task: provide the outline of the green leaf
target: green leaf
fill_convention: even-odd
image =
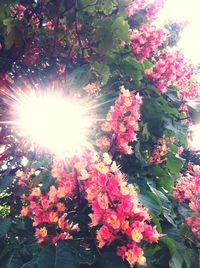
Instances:
[[[176,251],[176,246],[173,241],[173,240],[167,237],[161,237],[159,240],[167,246],[169,250],[171,255],[175,255],[174,254]]]
[[[142,66],[142,65],[139,61],[132,57],[129,57],[129,62],[131,63],[135,70],[136,69],[142,71],[143,71]]]
[[[170,172],[177,176],[178,176],[183,165],[183,161],[175,156],[173,153],[168,153],[167,157],[167,161],[166,165]]]
[[[0,180],[0,192],[2,192],[12,184],[14,177],[10,176],[4,176],[6,177],[1,177]]]
[[[55,246],[50,246],[46,247],[42,248],[42,249],[39,255],[38,260],[38,268],[55,268],[54,264],[55,262],[56,251]]]
[[[112,252],[104,252],[106,253],[102,253],[99,259],[95,268],[127,268],[131,266],[129,265],[124,263],[121,258],[116,255],[116,253]]]
[[[157,183],[158,183],[160,187],[170,192],[172,191],[174,184],[174,179],[172,175],[166,167],[167,166],[163,166],[163,167],[156,165],[158,166],[150,166],[150,173],[157,179]]]
[[[74,257],[68,248],[65,243],[60,242],[56,247],[56,254],[54,268],[66,268],[66,265],[69,268],[77,268],[78,266],[76,262],[75,261]]]
[[[37,261],[34,257],[34,259],[24,264],[21,268],[37,268]]]
[[[9,49],[15,44],[16,47],[19,48],[23,45],[24,41],[24,25],[19,21],[15,21],[11,18],[7,18],[3,20],[3,24],[4,24],[6,31],[5,29],[4,37],[5,45],[6,49]]]
[[[92,66],[100,76],[100,79],[103,85],[107,84],[108,81],[110,76],[110,70],[109,66],[105,64],[101,64],[97,62],[94,62],[93,61]]]
[[[162,176],[158,179],[158,183],[160,187],[171,193],[173,191],[174,183],[174,179],[172,175],[168,173],[167,172],[166,176]]]
[[[12,222],[10,218],[6,218],[4,219],[0,219],[0,237],[1,237],[7,234],[12,224]]]
[[[129,28],[128,22],[126,21],[125,20],[122,16],[118,16],[120,17],[117,17],[114,21],[112,25],[112,30],[116,36],[122,40],[127,41],[131,40],[130,39]]]
[[[157,137],[160,136],[162,136],[163,132],[163,120],[165,117],[165,115],[162,110],[162,106],[155,100],[150,97],[145,97],[142,104],[141,109],[142,118],[143,122],[148,124],[148,129],[151,135],[153,135]]]
[[[150,134],[148,130],[148,123],[146,123],[143,125],[142,132],[142,136],[144,140],[145,138],[145,141],[148,141],[150,136]]]
[[[7,268],[21,268],[23,264],[23,262],[22,258],[19,253],[20,252],[14,252],[10,257],[8,261]]]
[[[168,147],[171,149],[169,150],[175,154],[178,152],[178,146],[174,144],[168,144]]]
[[[90,250],[86,249],[80,245],[80,243],[81,242],[73,240],[75,241],[69,241],[66,243],[71,252],[73,252],[74,255],[76,260],[79,264],[85,264],[92,265],[95,261],[95,257],[94,253]]]
[[[95,40],[97,41],[98,45],[98,49],[101,54],[106,54],[110,51],[113,46],[114,39],[113,38],[112,30],[111,25],[112,27],[112,20],[109,18],[107,18],[100,22],[101,23],[97,26],[95,34]]]
[[[182,268],[183,266],[183,259],[178,251],[176,251],[172,258],[169,262],[169,267],[172,268]]]
[[[172,257],[172,258],[170,261],[170,267],[174,268],[179,267],[183,268],[182,267],[183,263],[185,264],[187,268],[191,268],[191,265],[195,256],[193,250],[191,250],[185,246],[183,236],[182,238],[181,234],[178,229],[173,227],[174,228],[169,228],[164,230],[164,233],[166,233],[168,238],[173,241],[174,245],[176,246],[176,250]]]
[[[174,217],[175,217],[174,213],[172,209],[172,206],[169,200],[165,195],[165,194],[155,188],[150,185],[149,186],[152,192],[153,193],[155,194],[159,201],[161,206],[162,206],[162,211],[163,215],[169,223],[170,223],[174,226],[176,226],[176,223],[174,221]]]
[[[14,22],[12,18],[7,18],[3,20],[3,25],[6,26],[6,30],[7,34],[11,33],[12,31],[13,26]]]
[[[152,214],[151,216],[152,218],[152,223],[156,225],[156,228],[159,233],[162,233],[162,229],[161,224],[158,217]]]
[[[59,242],[57,246],[50,246],[43,248],[40,254],[39,253],[38,263],[38,267],[41,268],[67,268],[65,267],[72,268],[77,268],[78,266],[77,262],[76,262],[74,257],[72,253],[65,243],[63,242]]]
[[[42,188],[42,191],[46,192],[55,181],[54,179],[47,170],[42,170],[36,177],[32,179],[32,183],[34,187],[36,187],[40,184],[42,185],[41,190]]]
[[[187,134],[188,126],[179,122],[176,121],[171,118],[167,118],[165,117],[163,121],[163,127],[166,129],[171,131],[173,136],[175,137],[177,143],[181,144],[182,146],[187,147]]]
[[[72,77],[74,85],[72,85],[72,87],[75,86],[83,87],[84,86],[90,82],[91,74],[91,66],[89,64],[85,64],[80,67],[76,68],[75,69],[73,72],[71,72],[70,76]]]
[[[144,60],[142,66],[143,64],[143,70],[150,69],[153,65],[154,64],[150,61],[146,59]]]
[[[167,102],[163,97],[164,96],[159,96],[161,97],[157,98],[157,100],[162,106],[162,110],[163,110],[165,114],[173,115],[177,117],[180,115],[180,114],[177,108],[175,108],[173,104],[173,107],[168,100]]]
[[[159,215],[161,212],[161,208],[155,200],[148,195],[146,193],[146,195],[139,193],[138,196],[139,201],[146,207],[149,209],[150,213],[154,214],[155,215]]]
[[[108,15],[112,12],[113,8],[113,0],[102,0],[98,2],[102,3],[99,5],[99,10],[104,12],[104,14]]]
[[[135,146],[134,151],[136,157],[140,162],[141,166],[144,167],[148,166],[148,164],[144,157],[142,155],[140,151],[140,144],[138,141]]]
[[[134,72],[133,73],[132,77],[134,80],[138,80],[138,81],[142,80],[143,76],[143,74],[140,70],[136,69],[132,71]]]

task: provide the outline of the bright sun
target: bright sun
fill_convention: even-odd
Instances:
[[[160,11],[158,19],[156,22],[157,25],[162,25],[169,20],[174,21],[180,22],[187,21],[188,24],[182,34],[181,40],[179,41],[178,46],[184,53],[187,58],[192,60],[193,63],[198,64],[200,63],[200,55],[199,51],[200,43],[199,30],[200,18],[199,14],[200,6],[200,0],[189,0],[191,1],[183,0],[166,0],[164,8]]]
[[[87,146],[87,138],[88,130],[91,124],[88,116],[86,116],[83,106],[75,100],[66,98],[60,94],[53,93],[37,94],[34,92],[22,96],[15,107],[15,111],[17,118],[16,123],[22,134],[33,142],[57,154],[65,154],[72,155],[79,151],[83,147]]]

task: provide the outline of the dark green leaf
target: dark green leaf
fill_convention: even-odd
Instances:
[[[100,79],[103,85],[105,85],[108,81],[110,74],[110,70],[109,66],[105,64],[101,64],[97,62],[93,62],[92,65],[93,67],[100,76]]]
[[[56,250],[55,246],[47,246],[49,247],[44,247],[41,251],[38,258],[38,268],[55,268],[55,264],[54,266],[56,254]]]
[[[8,261],[7,268],[21,268],[23,264],[23,261],[19,253],[20,252],[14,252],[10,257]]]
[[[60,242],[56,247],[56,252],[54,268],[66,268],[66,265],[69,268],[77,268],[78,266],[76,262],[75,261],[74,257],[67,246],[64,243]]]
[[[139,160],[142,167],[148,166],[148,164],[146,160],[145,160],[140,151],[140,144],[138,141],[135,146],[134,152],[137,159]]]
[[[161,209],[160,205],[157,204],[151,197],[146,194],[147,195],[141,194],[139,193],[138,197],[140,202],[146,207],[148,208],[151,213],[155,215],[159,215],[161,213]]]
[[[173,241],[173,240],[167,237],[162,237],[161,236],[160,241],[165,244],[168,248],[170,252],[171,255],[173,256],[176,251],[176,246]]]
[[[72,268],[77,268],[78,266],[77,262],[75,260],[74,256],[70,250],[64,242],[59,242],[57,246],[49,246],[45,248],[44,247],[39,255],[38,262],[38,267],[41,268],[67,268],[65,267]]]
[[[11,185],[14,179],[14,177],[10,176],[4,176],[6,177],[1,177],[0,180],[0,192],[4,191],[5,189]]]
[[[6,218],[4,219],[0,219],[0,237],[4,236],[5,235],[6,235],[10,228],[12,224],[12,222],[10,218]]]
[[[124,263],[121,258],[120,258],[115,254],[117,253],[106,252],[104,253],[102,253],[97,263],[96,268],[127,268],[131,266],[129,265]]]
[[[122,40],[127,41],[129,41],[130,37],[129,30],[129,26],[127,21],[125,21],[125,20],[122,16],[118,16],[120,17],[117,17],[114,21],[112,25],[112,30],[116,36]]]
[[[112,31],[112,20],[109,18],[107,18],[103,20],[105,21],[101,21],[101,22],[98,26],[95,33],[95,40],[97,41],[98,45],[99,52],[102,54],[106,54],[110,51],[113,46],[113,40],[114,42]],[[103,39],[102,37],[103,35]]]
[[[144,70],[149,69],[153,66],[153,63],[150,61],[146,59],[143,61],[143,68]]]
[[[177,250],[172,257],[172,258],[169,263],[169,267],[172,268],[182,268],[183,266],[182,267],[183,263],[183,259],[179,252]]]
[[[173,174],[178,176],[183,165],[183,161],[175,156],[173,153],[169,153],[167,156],[167,161],[166,165],[170,172],[173,173]]]
[[[37,268],[37,260],[35,259],[32,260],[24,264],[21,268]]]

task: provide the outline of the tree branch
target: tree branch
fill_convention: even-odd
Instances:
[[[78,0],[75,0],[74,9],[75,26],[75,30],[77,37],[81,52],[81,57],[83,61],[84,59],[84,50],[81,38],[80,37],[80,33],[78,27]]]
[[[55,27],[54,32],[55,30],[53,45],[52,50],[52,54],[55,59],[56,57],[56,47],[57,35],[58,25],[59,27],[60,15],[59,13],[60,9],[60,4],[61,4],[60,0],[55,1],[57,2],[58,9],[57,10],[57,16],[55,24]]]

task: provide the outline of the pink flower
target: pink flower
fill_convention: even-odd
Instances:
[[[150,58],[151,54],[153,53],[155,54],[160,46],[167,42],[168,38],[167,33],[167,31],[163,29],[156,29],[156,27],[148,24],[143,24],[138,31],[137,29],[136,29],[131,32],[130,37],[132,44],[133,53],[136,57],[138,60],[142,61],[146,59],[146,58]]]
[[[105,136],[103,136],[97,140],[96,141],[96,146],[100,147],[99,148],[103,149],[107,148],[111,146],[111,140]]]
[[[113,234],[109,231],[108,227],[104,225],[105,226],[102,226],[99,230],[98,232],[97,230],[97,240],[99,244],[100,249],[101,248],[106,244],[110,245],[109,244],[114,240],[114,238]]]
[[[47,237],[47,230],[44,226],[43,228],[36,228],[36,231],[35,236],[38,241],[39,245],[40,244],[46,241]]]
[[[193,233],[197,238],[198,239],[200,239],[200,217],[197,217],[193,216],[195,217],[190,217],[186,218],[186,222],[187,224],[191,229]]]
[[[171,139],[165,138],[161,138],[157,140],[157,143],[152,153],[149,158],[150,163],[158,165],[159,164],[164,163],[162,162],[166,161],[166,156],[169,150],[168,144],[171,143],[175,142],[174,141],[171,137]]]
[[[109,137],[109,142],[115,150],[119,151],[125,154],[131,154],[133,149],[129,146],[129,142],[133,142],[133,141],[137,140],[136,132],[139,130],[138,122],[140,118],[140,113],[139,111],[142,100],[139,95],[129,91],[122,87],[121,90],[122,93],[115,102],[114,106],[110,110],[107,116],[107,120],[101,127],[104,132],[106,132]],[[105,148],[104,143],[108,144],[106,137],[102,136],[97,142],[98,147]]]
[[[98,89],[98,85],[95,83],[89,83],[91,84],[87,84],[84,88],[83,86],[83,90],[90,94],[94,94]]]
[[[145,240],[151,243],[154,242],[158,242],[160,236],[161,235],[157,232],[156,227],[153,227],[149,225],[144,225],[145,228],[144,229],[143,235]]]
[[[174,50],[167,48],[161,52],[156,55],[157,59],[154,66],[150,69],[145,71],[147,77],[151,78],[155,84],[156,88],[162,93],[166,92],[167,88],[168,87],[173,85],[178,87],[178,94],[179,98],[184,99],[193,98],[197,96],[199,92],[199,84],[196,82],[191,82],[191,78],[192,79],[196,73],[196,68],[185,59],[183,54],[178,50]]]
[[[129,5],[128,10],[128,16],[132,16],[141,10],[145,10],[146,12],[146,17],[150,20],[152,21],[156,19],[157,17],[157,15],[160,9],[164,6],[165,0],[154,0],[154,2],[149,2],[149,0],[134,0],[134,2],[133,3]]]

